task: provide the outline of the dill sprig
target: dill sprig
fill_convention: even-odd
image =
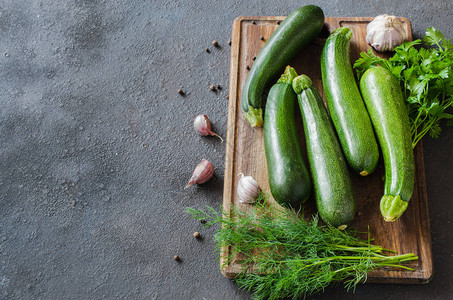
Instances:
[[[186,208],[186,212],[190,214],[194,219],[207,221],[204,226],[208,227],[218,223],[222,225],[214,237],[219,256],[225,246],[233,245],[224,266],[228,265],[237,255],[241,255],[240,263],[243,268],[235,279],[239,287],[252,292],[254,299],[277,299],[289,297],[295,299],[323,291],[329,284],[343,282],[347,290],[354,290],[357,284],[366,281],[368,272],[381,267],[399,268],[411,271],[414,269],[403,265],[419,258],[413,254],[393,255],[385,254],[392,251],[372,244],[368,233],[368,240],[360,239],[355,231],[342,231],[336,228],[319,224],[319,219],[315,215],[309,222],[299,217],[300,212],[280,207],[272,206],[265,201],[258,201],[255,205],[244,211],[235,207],[231,208],[229,212],[222,209],[220,213],[210,206],[203,209]],[[267,198],[264,193],[260,198]]]

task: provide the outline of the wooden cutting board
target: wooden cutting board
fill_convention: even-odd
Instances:
[[[395,269],[380,269],[369,273],[367,282],[412,283],[428,283],[433,275],[430,228],[428,210],[423,152],[421,142],[414,151],[416,170],[415,187],[413,195],[407,210],[397,222],[386,223],[380,215],[379,202],[383,192],[384,180],[384,168],[381,156],[379,166],[375,172],[367,177],[351,174],[355,192],[358,213],[352,225],[357,230],[366,232],[369,224],[371,238],[375,239],[374,243],[401,253],[414,253],[420,257],[408,266],[415,268],[414,272]],[[239,203],[236,189],[240,173],[253,176],[264,190],[270,194],[264,149],[262,128],[252,128],[243,116],[240,107],[241,91],[248,72],[261,48],[285,17],[239,17],[234,21],[232,35],[230,77],[228,123],[225,169],[224,194],[223,205],[228,212],[233,206],[245,209],[247,205]],[[305,74],[309,76],[324,99],[320,67],[320,55],[325,39],[331,31],[339,27],[350,27],[354,33],[351,42],[351,62],[359,58],[359,53],[368,49],[365,38],[366,34],[366,26],[373,18],[340,18],[326,17],[324,28],[319,37],[299,54],[289,65],[294,66],[298,74]],[[240,271],[239,256],[221,270],[227,278],[233,278]],[[305,213],[316,212],[313,196],[305,204]],[[412,31],[410,21],[401,17],[410,39],[412,39]],[[225,263],[225,258],[231,249],[230,246],[224,249],[221,265]],[[295,115],[301,129],[300,113]],[[303,145],[303,129],[299,133]]]

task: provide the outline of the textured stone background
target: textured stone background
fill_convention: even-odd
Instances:
[[[192,129],[192,120],[199,112],[209,115],[216,131],[225,138],[226,132],[230,49],[228,43],[234,18],[243,15],[286,15],[296,7],[310,3],[305,1],[161,1],[34,1],[2,0],[0,11],[0,299],[248,299],[249,295],[219,273],[212,237],[216,228],[205,229],[182,212],[186,206],[219,205],[222,199],[225,145],[214,138],[200,138]],[[451,281],[453,266],[451,226],[453,162],[453,129],[448,128],[437,142],[427,138],[424,144],[433,245],[435,276],[429,285],[360,285],[354,294],[345,292],[342,288],[330,288],[315,299],[448,299],[453,293]],[[312,1],[323,8],[326,16],[374,16],[383,12],[403,16],[411,19],[415,38],[420,37],[428,26],[439,28],[447,37],[453,37],[453,2],[442,0],[422,1],[384,0],[368,1]],[[194,167],[204,157],[215,164],[216,178],[205,186],[182,190]],[[209,90],[211,83],[225,87],[217,94]],[[192,237],[193,231],[200,231],[204,239],[198,241]],[[210,43],[216,38],[222,47],[215,50]],[[179,86],[188,92],[185,98],[177,94]],[[175,253],[182,258],[181,264],[172,260]],[[211,47],[210,55],[204,50]]]

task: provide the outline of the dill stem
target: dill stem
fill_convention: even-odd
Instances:
[[[340,261],[349,260],[354,261],[359,260],[363,260],[364,258],[360,256],[333,256],[329,257],[320,258],[302,259],[280,260],[266,260],[270,262],[283,264],[297,261],[302,263],[303,262],[307,262],[316,261],[318,262],[308,265],[304,265],[304,267],[315,265],[322,262],[326,262],[336,260],[342,260]],[[367,258],[377,263],[388,262],[394,262],[394,261],[398,262],[409,261],[418,259],[419,258],[412,253],[407,254],[392,256],[369,257]]]
[[[329,260],[337,260],[335,259],[342,260],[350,260],[354,261],[359,260],[363,260],[364,258],[360,256],[335,256],[327,258]],[[367,258],[373,261],[385,261],[391,259],[389,260],[394,260],[394,257],[390,257],[385,257],[384,258],[378,257],[369,257]]]
[[[398,252],[390,249],[382,248],[382,250],[388,252],[396,254]]]
[[[402,265],[398,264],[376,264],[376,267],[386,267],[384,266],[391,267],[395,267],[405,269],[411,271],[415,271],[415,269]]]
[[[349,266],[347,267],[343,267],[345,268],[338,269],[332,272],[334,273],[347,272],[351,270],[354,270],[355,266]]]
[[[347,251],[360,252],[365,250],[366,251],[378,252],[382,252],[382,248],[383,247],[370,245],[370,247],[362,247],[352,246],[334,245],[328,245],[331,246],[333,248],[338,248]]]

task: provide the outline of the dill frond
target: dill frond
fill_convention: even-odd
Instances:
[[[222,224],[214,238],[220,256],[222,247],[229,245],[233,245],[226,260],[227,263],[231,262],[237,255],[241,255],[242,272],[234,279],[240,288],[250,291],[255,299],[303,298],[322,291],[331,284],[342,283],[346,289],[354,291],[357,284],[366,282],[368,272],[381,267],[401,268],[408,270],[414,270],[409,267],[403,265],[419,258],[412,253],[400,255],[385,255],[389,250],[373,244],[368,232],[368,240],[360,239],[355,231],[342,231],[333,227],[319,225],[317,215],[308,221],[299,217],[298,211],[269,205],[264,192],[260,200],[246,211],[234,207],[228,212],[221,209],[221,214],[211,207],[201,210],[190,208],[185,209],[194,219],[207,221],[206,226],[217,224]]]

